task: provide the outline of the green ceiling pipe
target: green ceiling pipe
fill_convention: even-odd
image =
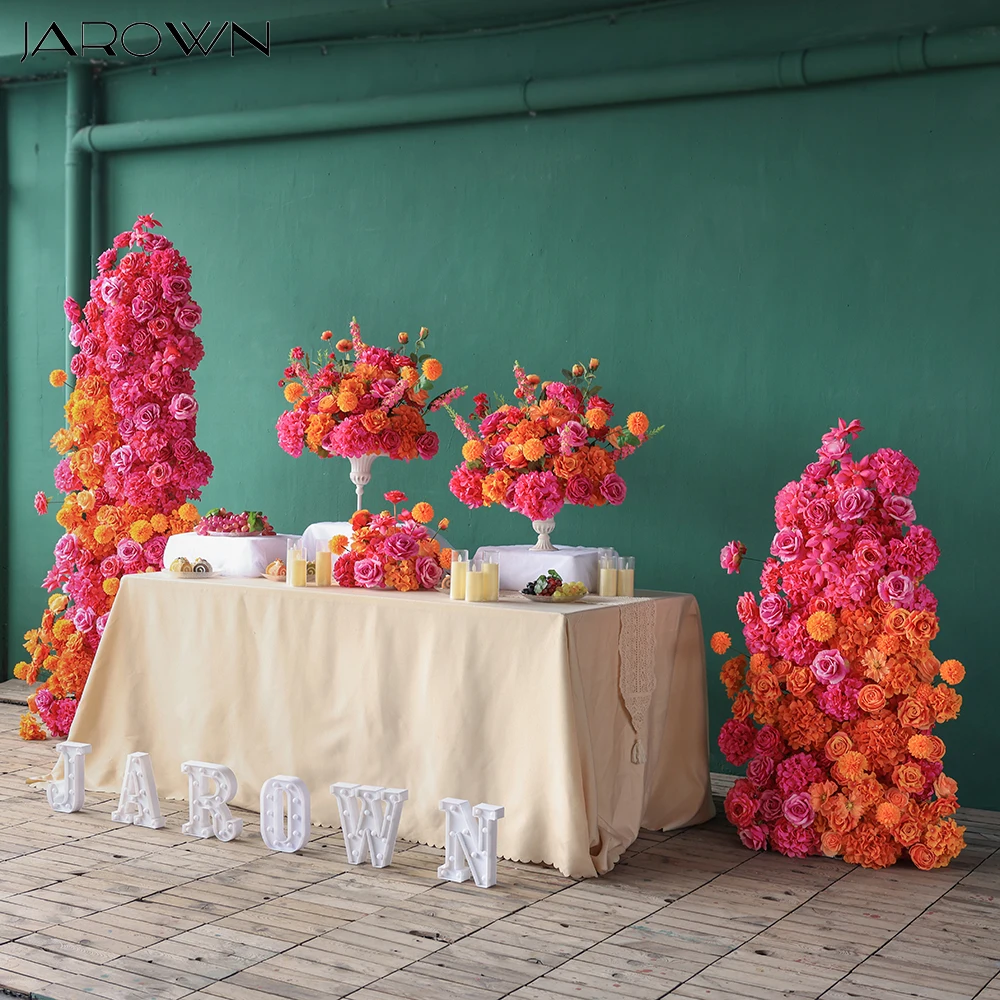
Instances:
[[[937,35],[931,34],[699,63],[675,64],[659,68],[550,80],[538,80],[457,91],[448,91],[272,109],[90,126],[77,131],[72,146],[82,152],[107,152],[260,139],[416,124],[629,104],[678,98],[780,89],[933,70],[1000,63],[1000,29],[989,27]]]
[[[67,140],[65,158],[65,274],[66,296],[72,296],[82,306],[89,296],[91,234],[90,225],[91,197],[91,157],[74,143],[75,136],[91,121],[93,90],[93,72],[89,63],[73,62],[68,65],[66,84],[66,124]],[[75,350],[67,337],[65,366],[68,373]],[[67,382],[66,394],[68,399],[70,388]]]

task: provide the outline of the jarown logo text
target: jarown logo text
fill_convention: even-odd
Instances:
[[[88,51],[99,50],[112,57],[117,55],[116,46],[129,55],[140,58],[153,56],[164,43],[164,33],[150,22],[132,22],[120,31],[113,23],[101,21],[81,22],[79,30],[79,46],[74,46],[65,32],[54,20],[31,49],[29,38],[29,23],[24,21],[24,52],[21,61],[42,51],[63,51],[73,56],[85,56]],[[185,57],[196,51],[208,56],[228,30],[230,54],[235,55],[235,40],[238,36],[265,55],[270,56],[270,38],[269,21],[265,23],[265,38],[263,43],[235,22],[226,21],[213,33],[210,20],[196,33],[182,20],[180,31],[174,23],[164,22],[164,27]],[[156,40],[139,37],[150,34],[131,30],[140,28],[151,29]],[[147,45],[147,51],[136,50],[135,46]],[[132,31],[132,48],[127,40]]]

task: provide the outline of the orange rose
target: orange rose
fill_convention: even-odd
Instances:
[[[933,640],[939,632],[939,622],[936,614],[928,610],[914,611],[910,616],[906,629],[906,638],[913,645],[925,645]]]
[[[378,434],[385,429],[388,422],[388,418],[385,412],[380,409],[373,409],[365,412],[362,418],[362,425],[369,433]]]
[[[964,678],[966,672],[964,666],[960,661],[953,659],[949,659],[940,664],[940,673],[943,681],[953,685],[961,682]]]
[[[750,694],[746,691],[740,691],[734,700],[732,706],[732,711],[733,717],[740,721],[744,721],[749,716],[753,709],[753,702]]]
[[[779,659],[773,664],[772,671],[775,676],[781,679],[787,677],[792,669],[792,665],[790,661],[783,659]]]
[[[840,834],[831,830],[823,833],[821,837],[820,845],[823,855],[829,857],[835,857],[841,854],[843,849],[843,840]]]
[[[858,706],[864,711],[871,713],[877,712],[884,708],[886,703],[886,696],[884,691],[878,684],[869,684],[862,687],[858,693],[857,700]]]
[[[933,786],[935,794],[940,798],[950,797],[956,795],[958,786],[956,781],[942,773],[936,778]]]
[[[923,701],[911,696],[902,700],[897,709],[897,715],[901,723],[905,726],[909,726],[915,729],[928,729],[933,721],[929,708]]]
[[[906,809],[909,802],[909,796],[906,792],[899,788],[892,786],[887,789],[885,793],[886,800],[898,808],[901,812]]]
[[[897,787],[909,793],[917,794],[923,791],[926,781],[923,771],[917,763],[905,763],[896,766],[892,773],[892,778]]]
[[[510,467],[515,468],[526,464],[524,459],[522,446],[514,444],[506,446],[503,456],[505,463]]]
[[[825,745],[825,754],[830,761],[837,761],[853,748],[853,742],[850,737],[844,731],[838,731],[832,735]]]
[[[788,691],[797,697],[802,698],[811,691],[815,685],[815,678],[811,670],[805,667],[797,667],[790,671],[785,681]]]
[[[908,851],[910,859],[917,868],[921,870],[928,871],[935,867],[937,862],[937,858],[933,851],[925,845],[918,842],[909,847]]]
[[[884,617],[883,622],[886,632],[892,635],[899,636],[905,635],[910,615],[910,612],[905,609],[899,608],[894,608]]]
[[[774,702],[780,699],[782,692],[776,679],[771,674],[761,674],[753,677],[750,682],[750,687],[756,701],[760,703]]]

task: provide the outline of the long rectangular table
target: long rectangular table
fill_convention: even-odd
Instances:
[[[705,821],[714,814],[709,785],[704,647],[698,605],[690,594],[648,594],[646,602],[584,600],[570,605],[536,604],[512,593],[493,605],[452,602],[442,593],[296,588],[263,580],[179,580],[162,573],[124,576],[69,738],[94,746],[86,762],[87,788],[117,791],[128,752],[150,752],[161,797],[186,798],[188,781],[179,768],[189,758],[227,764],[239,779],[236,805],[257,809],[262,782],[277,774],[297,775],[311,788],[313,822],[338,827],[337,803],[327,789],[335,781],[409,788],[399,838],[441,847],[445,828],[438,800],[451,796],[505,806],[498,842],[502,858],[549,863],[571,877],[607,873],[643,828],[672,829]]]

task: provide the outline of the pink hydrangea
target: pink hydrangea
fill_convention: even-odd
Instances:
[[[564,504],[564,491],[561,483],[554,473],[546,471],[524,473],[516,478],[513,485],[513,499],[512,508],[532,520],[546,520],[555,516]]]
[[[794,793],[807,790],[810,784],[826,779],[826,774],[817,764],[813,756],[808,753],[796,753],[779,762],[776,768],[776,780],[777,786],[783,797],[787,797]]]
[[[819,853],[819,836],[813,826],[799,826],[792,823],[783,816],[771,825],[769,836],[771,847],[788,856],[802,858]]]
[[[863,685],[863,681],[857,678],[848,677],[838,683],[830,684],[817,695],[817,703],[820,709],[826,714],[842,722],[858,718],[861,713],[857,701],[857,695]]]
[[[483,506],[482,484],[485,474],[482,469],[469,469],[463,464],[456,468],[452,474],[449,486],[452,493],[463,503],[468,507],[473,509]]]

